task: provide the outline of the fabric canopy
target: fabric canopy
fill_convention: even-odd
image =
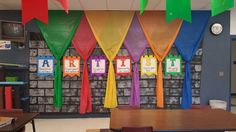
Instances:
[[[80,99],[80,113],[83,114],[87,112],[91,112],[92,111],[91,94],[90,84],[88,76],[87,61],[88,57],[89,57],[93,50],[96,46],[96,42],[97,42],[91,30],[87,20],[85,16],[83,16],[78,28],[76,32],[72,41],[72,43],[74,47],[78,53],[82,58],[84,61],[83,73],[82,82],[81,92]]]
[[[44,25],[46,24],[39,22],[41,21],[36,21],[39,28],[47,44],[51,51],[54,55],[57,60],[54,83],[54,106],[57,107],[61,108],[62,106],[62,76],[61,63],[61,59],[64,54],[64,53],[70,44],[71,41],[77,28],[80,21],[81,15],[82,17],[82,12],[76,11],[71,11],[70,14],[67,14],[62,11],[50,11],[49,14],[49,21],[48,25]]]
[[[183,88],[182,97],[182,101],[181,107],[185,109],[189,109],[192,103],[192,99],[191,80],[191,69],[190,62],[195,54],[196,50],[198,49],[199,45],[201,42],[204,35],[204,32],[208,22],[208,20],[210,16],[210,12],[203,12],[205,11],[199,12],[195,12],[195,10],[192,14],[192,23],[184,22],[183,23],[177,38],[176,39],[175,44],[179,52],[185,61],[185,74]]]
[[[130,100],[130,104],[131,106],[135,105],[136,106],[140,106],[140,96],[139,79],[139,75],[138,62],[148,44],[142,30],[138,21],[137,17],[136,16],[134,17],[128,32],[124,42],[124,46],[126,47],[133,60],[135,64],[134,64],[132,80],[131,95]]]
[[[109,61],[109,67],[106,92],[105,98],[104,107],[109,108],[113,108],[117,106],[116,85],[114,71],[114,67],[112,63],[113,58],[114,59],[122,44],[128,31],[130,25],[134,14],[134,12],[122,11],[86,11],[85,13],[91,28],[99,45],[102,49]]]
[[[158,72],[157,83],[157,88],[156,92],[157,100],[157,106],[162,108],[164,107],[163,92],[163,88],[162,69],[162,62],[169,51],[178,33],[181,26],[182,22],[181,20],[175,20],[169,23],[166,22],[166,17],[165,12],[158,12],[148,11],[141,15],[137,15],[140,22],[140,24],[148,42],[151,48],[159,62]]]
[[[166,12],[167,16],[166,17],[166,21],[169,22],[177,18],[180,18],[185,20],[189,22],[191,22],[191,0],[166,0]]]

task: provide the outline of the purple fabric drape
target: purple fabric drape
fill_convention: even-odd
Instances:
[[[139,75],[138,64],[137,64],[140,58],[148,44],[141,28],[138,21],[137,17],[135,16],[130,27],[124,42],[124,45],[128,51],[131,56],[134,63],[135,63],[134,66],[133,70],[132,83],[131,91],[130,104],[132,106],[140,106],[140,96],[139,79]]]

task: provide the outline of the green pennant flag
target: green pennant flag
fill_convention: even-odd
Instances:
[[[36,21],[36,23],[40,29],[41,32],[48,46],[53,54],[57,60],[56,69],[55,68],[54,89],[54,106],[60,108],[62,107],[62,76],[61,63],[61,59],[69,45],[70,45],[72,39],[74,35],[79,23],[80,23],[81,17],[83,13],[82,11],[72,11],[71,10],[69,14],[67,14],[63,11],[49,11],[49,18],[48,25],[45,24],[39,21]]]
[[[211,11],[212,16],[218,15],[219,14],[229,9],[234,7],[234,0],[211,0],[211,5],[212,13]]]
[[[144,11],[148,3],[148,0],[140,0],[140,13],[141,15]]]
[[[191,15],[191,0],[166,0],[166,21],[169,22],[177,18],[180,18],[189,22],[193,21],[192,20]]]

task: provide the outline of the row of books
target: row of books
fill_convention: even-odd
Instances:
[[[0,86],[0,109],[5,109],[20,108],[21,104],[20,93],[20,89],[18,87],[20,86]]]

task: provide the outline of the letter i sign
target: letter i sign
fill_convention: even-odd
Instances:
[[[79,76],[80,76],[80,57],[72,56],[67,56],[69,57],[64,57],[63,60],[63,77],[68,75],[68,76],[72,77],[76,75]]]

